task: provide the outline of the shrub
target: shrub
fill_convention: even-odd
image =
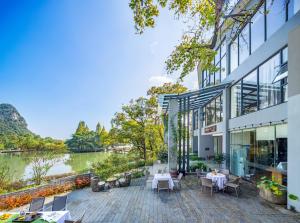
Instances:
[[[69,182],[64,184],[58,185],[52,185],[42,189],[35,191],[37,192],[27,193],[23,193],[19,195],[11,196],[1,199],[0,204],[0,210],[11,209],[19,207],[27,204],[30,203],[33,198],[40,197],[45,197],[61,193],[72,190],[74,184]]]
[[[286,189],[284,186],[276,182],[274,178],[272,178],[272,180],[264,176],[264,177],[261,178],[261,181],[259,181],[257,187],[259,188],[263,188],[267,190],[269,190],[276,196],[281,196]]]
[[[193,172],[197,171],[195,170],[198,169],[206,171],[207,170],[207,166],[202,162],[198,162],[196,163],[191,165],[190,168],[191,171]]]
[[[85,176],[79,176],[81,177],[77,177],[75,180],[75,187],[76,189],[80,189],[85,187],[90,186],[91,181],[89,177]]]

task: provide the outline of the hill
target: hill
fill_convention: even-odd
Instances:
[[[32,134],[32,132],[27,128],[27,124],[25,120],[20,114],[15,107],[9,104],[0,104],[0,134],[12,134],[21,135],[28,134]]]

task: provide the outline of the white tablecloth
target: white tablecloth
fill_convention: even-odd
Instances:
[[[174,187],[174,183],[170,174],[168,173],[165,174],[155,174],[153,179],[152,182],[152,189],[153,189],[157,188],[158,180],[168,180],[169,182],[169,187],[172,191]]]
[[[207,173],[206,177],[216,183],[219,189],[223,189],[225,184],[227,183],[227,180],[225,175],[220,173],[218,173],[215,175],[212,173]]]
[[[44,215],[42,215],[42,219],[43,219],[50,222],[53,221],[57,223],[64,223],[65,220],[71,220],[70,212],[68,211],[57,211],[53,212],[40,212]]]
[[[56,211],[52,212],[48,211],[50,212],[38,212],[43,214],[41,218],[47,221],[52,222],[60,223],[64,223],[65,220],[71,220],[70,212],[68,211]],[[0,212],[0,216],[5,213],[16,214],[20,213],[18,212]]]

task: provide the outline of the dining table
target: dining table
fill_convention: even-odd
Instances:
[[[154,176],[152,182],[152,189],[156,189],[157,187],[158,181],[161,180],[168,180],[169,184],[169,189],[173,190],[174,186],[174,183],[170,174],[171,173],[163,173],[161,174],[154,174]]]
[[[41,213],[41,217],[40,217],[30,223],[64,223],[66,219],[67,220],[71,220],[71,216],[69,211],[46,211],[44,212],[38,212],[36,213]],[[15,219],[21,215],[21,213],[19,212],[0,212],[0,223],[13,223]],[[6,214],[10,215],[9,216],[7,219],[3,220],[1,220],[1,217]],[[29,213],[31,212],[27,212],[25,213]]]
[[[210,179],[217,185],[219,190],[225,189],[224,188],[224,187],[227,182],[227,180],[226,175],[222,174],[223,173],[209,172],[211,173],[207,173],[206,178]]]

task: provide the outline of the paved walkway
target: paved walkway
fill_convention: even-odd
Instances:
[[[80,216],[84,209],[86,212],[86,217],[83,221],[89,223],[112,222],[145,223],[151,222],[155,223],[159,222],[168,223],[195,222],[199,223],[204,222],[236,222],[275,223],[300,222],[300,215],[290,212],[282,207],[272,206],[258,197],[255,187],[247,183],[243,183],[241,197],[237,198],[232,194],[215,193],[211,198],[209,191],[201,193],[195,176],[188,176],[183,181],[182,190],[177,192],[167,192],[163,191],[158,194],[145,187],[145,181],[143,178],[133,181],[131,186],[126,188],[115,188],[107,192],[100,192],[96,193],[92,192],[90,188],[75,191],[69,194],[68,205],[72,217]]]

